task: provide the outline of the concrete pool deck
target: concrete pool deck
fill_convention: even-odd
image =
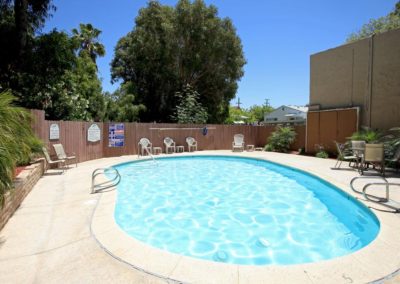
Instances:
[[[381,230],[377,238],[368,246],[352,254],[338,258],[317,263],[283,266],[244,266],[212,262],[173,254],[154,248],[135,240],[124,233],[116,224],[113,217],[116,191],[112,190],[90,195],[90,177],[94,169],[137,159],[136,155],[112,158],[107,158],[85,162],[61,175],[45,175],[38,183],[0,233],[0,283],[64,282],[133,283],[167,283],[176,281],[194,283],[365,283],[384,279],[389,283],[400,283],[400,277],[397,272],[400,267],[400,215],[372,209],[381,223]],[[332,183],[351,195],[356,196],[349,188],[351,178],[359,175],[353,170],[331,170],[336,161],[303,156],[264,152],[253,152],[233,153],[229,151],[199,151],[195,155],[235,155],[262,158],[308,171]],[[368,206],[384,209],[375,203],[364,202]],[[394,182],[400,182],[400,178],[388,178]],[[400,200],[400,194],[396,193],[395,199]],[[193,153],[175,154],[178,155],[190,155]]]

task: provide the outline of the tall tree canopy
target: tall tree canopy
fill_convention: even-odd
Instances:
[[[87,52],[90,57],[95,64],[98,56],[103,57],[105,54],[105,50],[104,45],[99,42],[99,38],[101,31],[95,28],[90,24],[80,24],[79,30],[74,28],[72,31],[73,36],[72,38],[78,42],[79,46],[79,53],[81,54]]]
[[[140,10],[139,14],[135,20],[136,24],[132,31],[120,39],[115,49],[115,56],[112,62],[112,77],[113,81],[131,82],[136,96],[136,103],[146,105],[146,111],[140,117],[145,121],[168,121],[173,116],[178,100],[175,94],[182,91],[185,86],[190,85],[199,95],[199,101],[206,109],[208,113],[208,121],[216,123],[224,121],[229,112],[229,101],[234,98],[238,87],[237,82],[243,75],[243,67],[245,63],[241,42],[232,23],[229,18],[219,19],[217,8],[212,5],[208,6],[201,0],[196,0],[192,3],[188,0],[180,0],[175,7],[161,5],[158,1],[150,1],[147,7]]]
[[[391,30],[400,28],[400,1],[398,1],[395,6],[395,8],[392,12],[385,16],[381,17],[377,19],[372,19],[366,24],[364,24],[358,32],[350,34],[346,41],[347,42],[353,42],[365,38],[372,36],[373,34],[377,34],[385,32]]]

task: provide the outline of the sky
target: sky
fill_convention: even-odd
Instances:
[[[247,63],[244,68],[244,74],[239,83],[239,88],[235,99],[230,102],[234,105],[239,97],[243,107],[249,107],[256,104],[261,106],[268,98],[270,106],[277,107],[284,105],[306,105],[309,100],[309,69],[310,55],[344,44],[347,37],[350,33],[358,31],[360,27],[372,18],[376,18],[386,15],[393,10],[397,0],[305,0],[301,1],[289,0],[270,1],[262,0],[204,0],[208,5],[212,4],[217,7],[220,17],[229,17],[232,21],[242,42],[244,52]],[[72,28],[78,28],[80,23],[90,23],[102,31],[100,40],[106,47],[106,57],[98,58],[97,62],[104,91],[113,91],[118,88],[119,84],[111,84],[110,63],[114,56],[114,49],[119,39],[125,35],[134,28],[134,20],[138,13],[139,9],[147,6],[147,0],[63,0],[53,0],[54,4],[57,8],[52,17],[48,19],[42,32],[46,32],[55,29],[71,33]],[[160,0],[161,4],[175,6],[178,0]]]

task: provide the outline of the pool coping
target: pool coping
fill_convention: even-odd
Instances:
[[[378,236],[367,246],[351,254],[336,258],[319,262],[294,265],[276,265],[254,266],[219,263],[175,254],[150,246],[131,237],[122,230],[116,223],[114,217],[114,212],[117,194],[116,190],[102,192],[92,217],[91,226],[92,234],[103,249],[115,258],[137,269],[170,281],[182,282],[233,283],[245,283],[280,282],[311,283],[319,282],[330,283],[340,283],[350,281],[364,283],[379,280],[396,271],[400,268],[400,243],[398,239],[400,232],[400,223],[398,217],[393,214],[373,210],[380,223],[380,230]],[[200,152],[179,154],[179,156],[202,156],[207,155],[245,157],[260,159],[301,170],[330,183],[349,195],[356,197],[350,189],[338,181],[328,176],[314,171],[302,164],[286,164],[253,152],[234,153],[230,152],[208,152]],[[358,198],[361,203],[367,204]]]

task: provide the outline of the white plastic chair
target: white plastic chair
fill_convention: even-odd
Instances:
[[[191,152],[191,149],[194,149],[194,151],[197,151],[197,141],[192,137],[187,137],[186,140],[186,142],[188,146],[188,152]]]
[[[240,151],[244,151],[244,144],[245,146],[244,139],[244,135],[242,134],[235,134],[234,137],[234,141],[232,143],[232,151],[235,151],[236,149]]]
[[[175,153],[176,151],[176,145],[173,139],[169,137],[165,137],[164,139],[165,149],[165,153],[167,154],[169,153],[169,149],[172,149],[172,153]]]
[[[152,154],[153,153],[152,148],[152,144],[149,139],[145,138],[141,138],[139,141],[138,146],[138,155],[139,157],[139,152],[143,157],[145,150],[148,154]]]

